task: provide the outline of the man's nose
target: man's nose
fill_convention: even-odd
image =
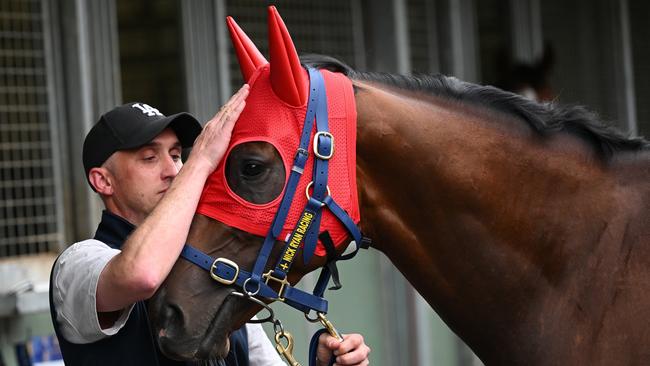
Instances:
[[[164,159],[163,164],[163,166],[161,174],[163,179],[175,177],[178,173],[180,168],[179,166],[173,157],[169,156],[168,156]]]

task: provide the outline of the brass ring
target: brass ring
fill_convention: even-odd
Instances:
[[[305,192],[307,200],[309,201],[311,197],[309,193],[309,189],[310,189],[314,182],[312,180],[306,187]],[[327,195],[330,196],[331,196],[331,192],[329,186],[327,185],[326,187],[327,191]]]
[[[242,286],[243,289],[246,295],[252,297],[256,296],[259,292],[261,288],[261,283],[258,282],[257,285],[258,285],[256,290],[253,292],[248,291],[248,290],[246,287],[248,283],[251,278],[249,278],[245,280]]]

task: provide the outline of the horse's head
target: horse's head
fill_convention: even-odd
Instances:
[[[232,19],[228,17],[228,26],[244,78],[251,87],[246,106],[235,127],[226,157],[207,181],[187,242],[213,258],[224,258],[235,263],[240,270],[251,272],[284,194],[298,149],[310,94],[309,75],[301,65],[287,29],[274,7],[269,7],[269,63]],[[215,282],[207,272],[180,258],[149,305],[152,324],[162,350],[170,356],[185,359],[201,359],[225,355],[228,350],[228,334],[240,327],[262,308],[258,305],[241,297],[229,296],[237,288],[226,281]],[[336,155],[328,161],[330,180],[326,188],[356,223],[360,219],[356,194],[355,139],[356,134],[354,97],[350,81],[342,75],[327,72],[324,78],[327,92],[330,132],[337,138]],[[285,222],[274,226],[273,237],[277,238],[263,272],[274,268],[283,251],[285,241],[297,225],[307,201],[306,193],[316,195],[308,186],[313,176],[313,156],[310,152]],[[326,260],[326,251],[319,241],[317,246],[309,251],[298,251],[287,278],[292,285],[311,270],[323,266]],[[343,251],[348,233],[330,212],[323,212],[319,232],[327,231],[338,252]],[[279,290],[278,283],[271,281],[268,285]]]

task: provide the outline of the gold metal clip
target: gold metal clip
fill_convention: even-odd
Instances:
[[[317,315],[319,320],[323,326],[327,329],[328,333],[342,342],[343,341],[343,337],[342,336],[329,320],[326,318],[324,313],[322,313],[318,312]]]
[[[269,281],[272,280],[278,283],[280,283],[280,288],[278,291],[278,296],[277,300],[281,301],[285,300],[283,295],[284,289],[286,285],[289,285],[289,281],[286,277],[283,279],[279,279],[275,277],[273,277],[273,270],[269,270],[268,272],[263,274],[262,277],[264,279],[266,284],[269,285]]]
[[[276,333],[275,336],[276,349],[279,354],[285,358],[290,366],[302,366],[295,359],[293,356],[293,339],[292,335],[288,332],[281,331]],[[283,338],[287,341],[287,345],[283,347],[281,339]]]

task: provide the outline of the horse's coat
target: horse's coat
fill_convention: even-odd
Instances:
[[[619,365],[650,364],[650,153],[646,140],[628,139],[600,125],[582,110],[530,102],[512,94],[443,77],[411,77],[358,73],[328,60],[315,64],[344,71],[354,82],[357,111],[357,180],[363,232],[374,239],[373,246],[385,253],[444,320],[487,364],[544,365]],[[232,288],[217,285],[202,271],[181,259],[151,303],[151,313],[163,350],[178,357],[197,358],[224,353],[226,336],[260,309],[240,299],[227,296]],[[237,261],[242,268],[250,269],[261,244],[262,239],[197,214],[187,241],[209,253]],[[273,149],[260,142],[241,145],[227,160],[245,161],[249,156],[262,155],[270,161],[278,161]],[[282,176],[283,164],[269,164],[269,180],[255,185],[261,201],[274,194],[271,188]],[[302,275],[325,263],[317,256],[310,264],[296,263],[289,279],[294,284]],[[264,107],[248,103],[247,108]]]

